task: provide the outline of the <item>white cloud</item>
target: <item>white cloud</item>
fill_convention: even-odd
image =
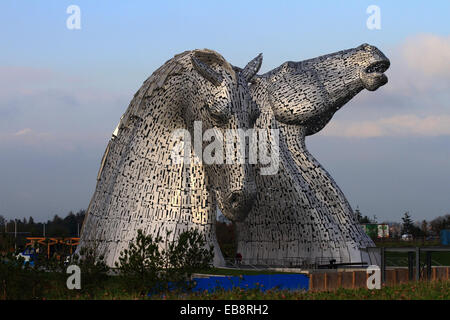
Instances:
[[[385,89],[390,94],[407,96],[413,94],[431,92],[448,91],[450,88],[450,36],[441,36],[430,34],[417,34],[406,39],[392,50],[389,57],[391,61],[391,67],[388,71],[389,82]]]
[[[424,117],[420,117],[412,114],[400,115],[380,119],[372,121],[332,121],[321,133],[321,135],[328,136],[346,137],[355,138],[363,138],[387,136],[435,136],[450,135],[450,115],[432,115]]]
[[[55,142],[57,140],[55,136],[47,132],[37,132],[30,128],[25,128],[13,133],[4,133],[0,134],[0,145],[4,146],[7,145],[34,146],[38,147],[46,144]]]
[[[132,96],[129,92],[125,94],[120,91],[114,91],[95,86],[85,79],[78,81],[74,77],[49,70],[26,67],[10,67],[0,66],[0,147],[31,148],[60,151],[65,150],[74,150],[78,148],[97,148],[102,149],[105,144]]]
[[[412,70],[419,71],[428,76],[442,76],[450,77],[450,35],[446,37],[442,37],[430,34],[420,34],[406,39],[406,40],[401,47],[401,52],[405,62]]]
[[[33,131],[29,128],[25,128],[25,129],[20,130],[13,135],[16,136],[22,136],[28,134],[29,134]]]
[[[62,132],[54,133],[46,131],[36,130],[29,128],[25,128],[14,132],[0,133],[0,148],[15,148],[45,151],[52,153],[71,152],[80,149],[93,148],[96,150],[102,150],[105,146],[110,136],[109,132],[84,131],[78,132]]]

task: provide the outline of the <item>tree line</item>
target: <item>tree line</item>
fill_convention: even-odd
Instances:
[[[434,236],[438,236],[442,230],[450,229],[450,214],[443,215],[431,220],[414,221],[410,213],[406,212],[402,215],[401,222],[387,222],[386,224],[390,225],[391,229],[395,230],[393,237],[399,237],[404,234],[411,234],[415,238]],[[362,224],[377,224],[378,222],[376,216],[371,218],[366,215],[363,215],[358,207],[355,211],[356,219]]]
[[[46,237],[77,237],[81,229],[86,214],[86,210],[80,210],[75,213],[71,211],[64,218],[56,215],[52,219],[45,222],[35,222],[33,217],[18,219],[12,219],[8,220],[0,215],[0,238],[4,238],[5,234],[11,236],[17,227],[18,237],[40,237],[44,236],[44,231]],[[402,222],[388,222],[394,232],[391,232],[391,237],[395,238],[399,237],[403,234],[410,234],[415,238],[433,236],[439,236],[441,230],[446,229],[450,229],[450,214],[443,215],[431,220],[414,221],[409,212],[405,212],[402,218]],[[218,241],[223,253],[226,258],[233,258],[236,250],[236,237],[234,224],[228,221],[223,221],[219,219],[216,224],[216,228]],[[362,214],[359,208],[354,211],[358,221],[362,224],[374,224],[378,223],[376,216],[371,217]]]
[[[12,219],[8,220],[0,215],[0,233],[13,233],[16,231],[21,235],[33,237],[41,237],[45,235],[47,237],[77,237],[79,232],[81,232],[81,228],[85,217],[85,210],[80,210],[75,213],[70,211],[67,216],[63,218],[57,215],[54,215],[53,219],[46,222],[35,222],[34,218],[30,216],[27,220],[26,218],[20,219]]]

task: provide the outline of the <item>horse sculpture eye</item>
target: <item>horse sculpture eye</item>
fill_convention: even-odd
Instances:
[[[250,110],[251,110],[250,114],[250,118],[249,119],[250,121],[250,125],[252,128],[255,124],[261,113],[259,109],[254,101],[251,101],[250,106]]]

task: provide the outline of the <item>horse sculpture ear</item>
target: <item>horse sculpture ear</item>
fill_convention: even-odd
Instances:
[[[222,75],[221,75],[205,63],[196,58],[196,57],[192,56],[191,58],[194,68],[206,79],[216,86],[220,86],[223,80],[223,79]]]
[[[262,64],[263,57],[261,52],[259,55],[249,62],[241,72],[242,76],[248,81],[246,82],[251,82],[252,78],[258,73]]]

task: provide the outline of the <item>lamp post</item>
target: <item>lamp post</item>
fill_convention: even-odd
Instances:
[[[18,220],[14,219],[15,227],[15,232],[14,230],[15,238],[15,251],[17,251],[17,221]]]

